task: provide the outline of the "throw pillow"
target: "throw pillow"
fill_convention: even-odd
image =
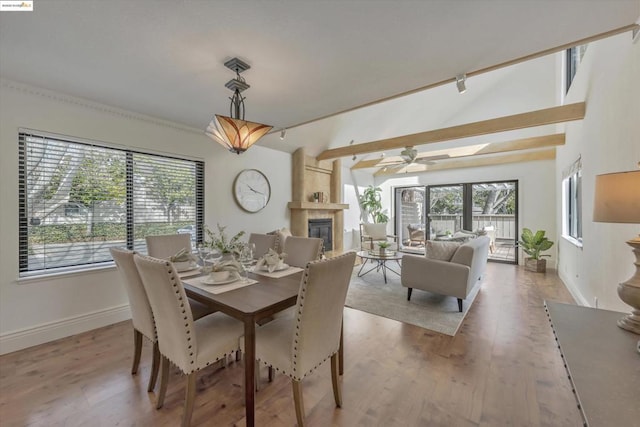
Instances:
[[[425,256],[430,259],[445,261],[450,261],[460,245],[463,243],[459,242],[454,242],[432,241],[426,241],[426,249]]]

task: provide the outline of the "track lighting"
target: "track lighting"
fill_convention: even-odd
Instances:
[[[354,154],[352,158],[353,161],[356,161],[357,157],[355,154]]]
[[[466,78],[466,74],[464,74],[456,76],[456,85],[459,92],[461,94],[466,92],[466,84],[465,86]]]
[[[285,128],[281,130],[280,137],[281,140],[284,140],[286,135],[286,128]]]

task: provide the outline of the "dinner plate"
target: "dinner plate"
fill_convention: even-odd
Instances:
[[[287,264],[281,264],[283,265],[279,267],[272,271],[274,272],[281,271],[285,270],[289,268],[289,265]],[[260,270],[268,272],[269,271],[268,266],[264,265],[263,265]]]
[[[238,277],[233,276],[226,279],[218,281],[214,280],[209,277],[202,278],[201,281],[203,284],[210,285],[219,285],[228,284],[234,282],[238,280]]]

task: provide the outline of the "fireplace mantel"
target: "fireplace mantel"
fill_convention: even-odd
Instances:
[[[301,201],[292,201],[288,203],[288,209],[321,210],[335,211],[344,210],[349,208],[349,204],[329,203],[320,203]]]

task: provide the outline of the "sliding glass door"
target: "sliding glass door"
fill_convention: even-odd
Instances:
[[[476,231],[486,233],[491,239],[489,259],[502,262],[517,263],[517,231],[518,181],[496,181],[494,182],[454,184],[431,186],[400,187],[395,189],[395,231],[401,248],[406,251],[423,252],[426,240],[447,240],[448,236],[462,230]]]

